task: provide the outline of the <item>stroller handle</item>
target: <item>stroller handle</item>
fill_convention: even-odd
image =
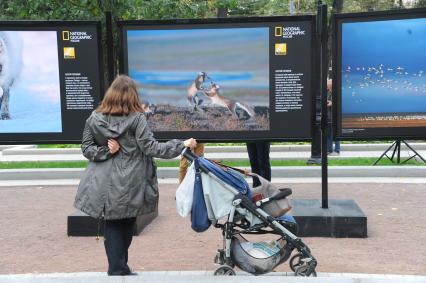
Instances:
[[[188,147],[186,148],[182,151],[182,155],[190,161],[192,162],[194,159],[198,158],[197,154],[196,156]]]

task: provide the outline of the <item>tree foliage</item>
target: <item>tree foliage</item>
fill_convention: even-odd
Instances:
[[[293,10],[295,14],[315,13],[318,0],[312,0],[66,0],[0,0],[0,20],[54,20],[102,20],[105,11],[111,10],[117,19],[160,19],[183,18],[199,18],[216,17],[216,8],[228,9],[230,16],[255,16],[286,15],[290,14],[290,3],[293,3]],[[405,8],[418,7],[426,7],[426,0],[418,0],[414,2],[399,0],[322,0],[331,8],[334,2],[341,2],[343,12],[356,12]],[[406,3],[411,3],[409,7]]]
[[[54,19],[63,20],[65,19],[70,20],[81,19],[79,20],[100,19],[102,15],[102,1],[84,0],[71,0],[67,1],[47,0],[33,0],[29,1],[21,0],[3,0],[0,1],[1,19],[14,20],[50,20]]]
[[[361,12],[368,11],[385,10],[389,10],[398,8],[398,4],[397,1],[393,0],[365,0],[361,1],[349,0],[344,0],[343,11],[344,12]]]
[[[115,20],[152,19],[197,18],[217,17],[217,9],[224,9],[228,11],[229,16],[266,16],[289,15],[291,4],[293,14],[316,14],[318,0],[64,0],[0,0],[0,20],[99,20],[105,23],[105,11],[111,11]],[[419,0],[412,2],[410,7],[405,6],[406,1],[400,0],[321,0],[327,4],[331,13],[333,6],[342,8],[340,12],[356,12],[417,7],[426,7],[426,0]],[[114,42],[117,42],[118,33],[115,27],[114,32]],[[106,44],[104,40],[103,45],[105,50]],[[102,32],[105,34],[105,24]]]
[[[116,18],[125,20],[130,19],[155,19],[178,18],[196,18],[214,15],[213,10],[217,7],[213,4],[209,5],[208,1],[180,0],[69,0],[65,1],[57,0],[0,0],[0,19],[4,19],[8,20],[12,19],[17,20],[23,19],[30,20],[50,20],[54,19],[59,20],[102,20],[105,11],[111,10]]]
[[[419,0],[415,2],[414,7],[419,8],[421,8],[426,7],[426,0]]]

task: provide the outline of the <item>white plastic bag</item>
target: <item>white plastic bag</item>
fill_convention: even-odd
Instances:
[[[190,213],[192,208],[195,176],[194,162],[189,167],[185,176],[182,182],[179,186],[176,192],[176,206],[178,214],[182,217],[187,217]]]

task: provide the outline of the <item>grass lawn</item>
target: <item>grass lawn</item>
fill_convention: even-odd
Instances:
[[[71,161],[67,162],[0,162],[0,169],[26,169],[35,168],[83,168],[87,166],[87,161]],[[329,166],[370,166],[375,162],[376,158],[343,158],[339,159],[328,159]],[[305,159],[295,159],[291,160],[275,160],[271,161],[271,166],[312,166],[306,164],[307,160]],[[229,161],[223,160],[223,163],[235,167],[249,167],[250,165],[248,160],[234,161]],[[167,161],[157,160],[157,167],[178,167],[179,161],[175,160]],[[415,160],[411,160],[403,165],[398,165],[401,166],[407,165],[424,166],[426,165],[423,163]],[[389,160],[383,160],[377,165],[398,166]],[[312,165],[317,166],[319,165]]]
[[[80,148],[80,144],[39,144],[41,145],[37,145],[37,148]]]

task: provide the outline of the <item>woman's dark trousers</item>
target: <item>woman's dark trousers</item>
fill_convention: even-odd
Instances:
[[[127,264],[128,260],[128,250],[130,246],[132,241],[133,229],[135,222],[136,218],[127,218],[129,219],[111,220],[105,220],[105,231],[104,235],[105,239],[104,243],[109,265],[108,270],[108,275],[128,275],[131,271]]]
[[[270,150],[270,142],[252,142],[247,144],[247,149],[250,161],[251,168],[252,172],[257,174],[270,181],[271,179],[271,175],[270,156],[269,158]],[[257,178],[253,178],[253,187],[259,186],[261,184]]]

